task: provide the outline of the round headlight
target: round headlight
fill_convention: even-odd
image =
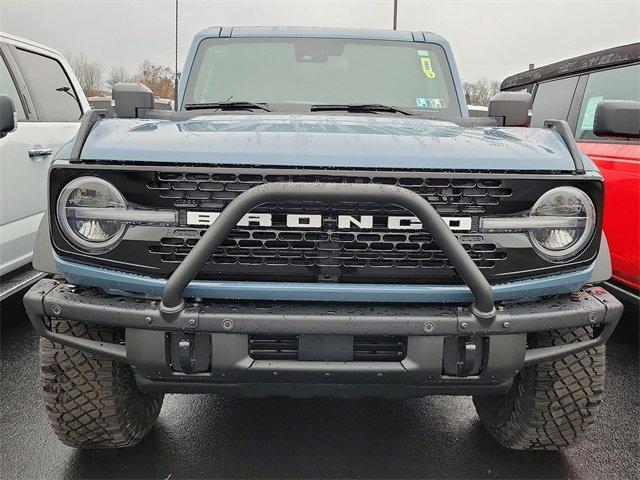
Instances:
[[[65,186],[61,192],[57,202],[57,218],[62,230],[69,241],[84,250],[95,252],[105,252],[117,244],[125,233],[126,224],[113,219],[119,217],[112,213],[120,213],[127,208],[126,201],[120,192],[110,183],[97,177],[86,176],[74,179]]]
[[[594,232],[596,221],[595,208],[589,196],[579,189],[572,187],[559,187],[546,192],[535,204],[530,213],[531,218],[539,221],[540,227],[528,231],[534,248],[546,259],[559,261],[577,255],[587,246]]]

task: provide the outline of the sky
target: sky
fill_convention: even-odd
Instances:
[[[483,77],[501,80],[507,76],[526,69],[530,63],[540,66],[570,57],[611,47],[640,41],[640,1],[510,0],[506,1],[484,0],[419,1],[398,0],[398,29],[432,31],[447,38],[453,49],[462,78],[470,81]],[[44,44],[66,53],[82,53],[101,62],[107,78],[112,68],[122,67],[133,73],[143,60],[173,67],[175,52],[175,0],[0,0],[0,30]],[[192,37],[204,27],[218,25],[284,25],[392,28],[393,0],[291,0],[287,1],[253,0],[218,1],[179,0],[179,29],[178,58],[180,71]]]

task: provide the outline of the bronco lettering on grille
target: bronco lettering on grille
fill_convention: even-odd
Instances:
[[[323,215],[315,214],[284,214],[286,227],[293,228],[311,228],[318,229],[322,227]],[[373,229],[376,218],[371,215],[352,216],[348,215],[337,215],[337,229],[357,229],[366,230]],[[422,230],[422,224],[416,216],[389,216],[380,218],[384,219],[384,224],[388,230]],[[248,213],[238,222],[238,226],[251,227],[273,227],[273,215],[266,213]],[[187,226],[209,226],[219,217],[220,212],[187,211]],[[472,217],[441,217],[452,231],[471,231]]]

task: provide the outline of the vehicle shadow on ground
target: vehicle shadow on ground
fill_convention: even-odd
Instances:
[[[166,478],[170,473],[173,479],[210,476],[240,478],[272,477],[297,478],[441,478],[446,476],[480,478],[556,478],[573,476],[565,456],[557,452],[516,452],[501,448],[482,427],[470,407],[468,398],[444,397],[392,401],[386,400],[289,399],[283,398],[253,399],[225,399],[213,396],[169,396],[157,426],[146,440],[135,448],[118,451],[77,451],[67,464],[66,478],[76,478],[123,475],[129,478]],[[122,467],[120,473],[113,470],[117,463]]]

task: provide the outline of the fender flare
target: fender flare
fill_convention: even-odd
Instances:
[[[49,218],[49,213],[46,211],[39,225],[36,237],[32,262],[34,268],[39,271],[51,274],[59,274],[53,254],[53,250],[50,237]]]
[[[612,275],[612,268],[610,251],[605,233],[602,231],[599,252],[593,265],[593,269],[590,277],[587,283],[600,283],[609,280]]]

